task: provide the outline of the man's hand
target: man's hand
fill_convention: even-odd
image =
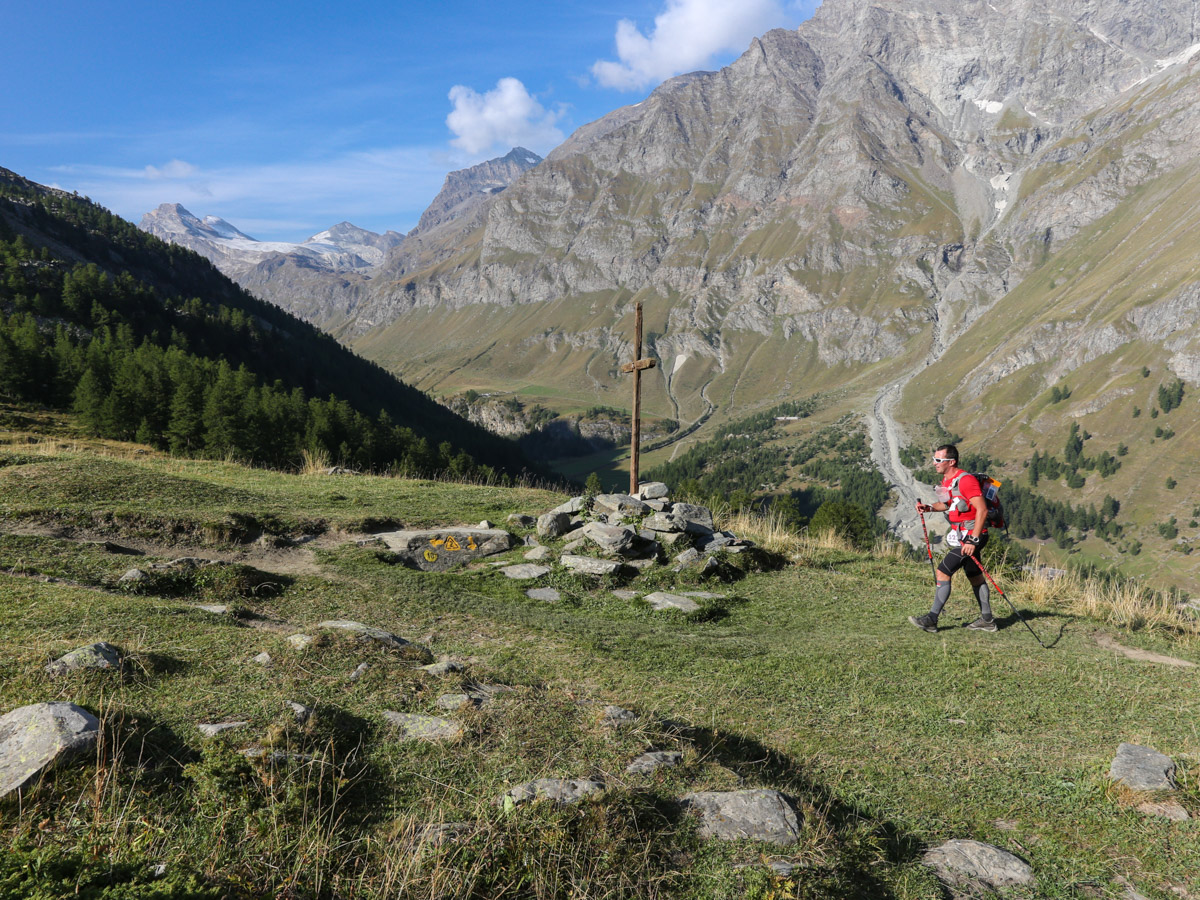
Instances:
[[[962,551],[965,556],[972,557],[974,556],[977,548],[975,544],[963,540],[962,547]]]
[[[916,505],[917,510],[922,513],[932,511],[932,506],[921,502],[917,502]]]

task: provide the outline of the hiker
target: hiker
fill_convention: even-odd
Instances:
[[[958,467],[958,450],[953,444],[945,444],[936,449],[933,460],[935,470],[943,479],[937,490],[938,502],[931,504],[917,503],[920,512],[945,511],[950,524],[945,540],[950,549],[936,570],[935,598],[930,612],[919,617],[909,616],[909,622],[928,632],[936,632],[938,619],[951,593],[951,578],[960,568],[965,571],[980,607],[980,616],[966,627],[976,630],[994,632],[998,630],[992,615],[988,584],[976,557],[988,543],[987,507],[978,478]]]

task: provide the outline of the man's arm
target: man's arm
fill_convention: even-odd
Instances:
[[[975,513],[975,521],[972,529],[971,536],[978,539],[983,532],[986,522],[987,510],[986,503],[981,495],[970,498],[969,502]],[[964,542],[963,547],[963,553],[969,556],[974,554],[976,548],[975,544]]]

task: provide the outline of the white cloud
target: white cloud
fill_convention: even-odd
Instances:
[[[317,160],[300,160],[261,165],[206,167],[174,160],[167,164],[138,167],[113,167],[81,165],[54,167],[55,180],[67,190],[78,191],[136,224],[143,214],[166,202],[178,202],[198,216],[217,215],[257,238],[268,240],[301,240],[344,219],[374,231],[390,229],[405,231],[414,226],[421,212],[438,191],[449,167],[444,150],[434,147],[401,147],[346,154]]]
[[[498,150],[504,152],[518,145],[543,153],[562,142],[565,135],[555,126],[561,112],[548,111],[528,92],[522,82],[515,78],[507,77],[499,80],[495,88],[482,95],[468,86],[455,85],[448,94],[455,108],[446,118],[446,124],[456,136],[450,143],[469,154],[477,155]]]
[[[622,90],[634,90],[658,83],[675,75],[704,68],[715,55],[723,52],[745,50],[751,39],[774,27],[784,25],[797,17],[788,13],[779,0],[667,0],[666,9],[655,18],[653,31],[645,36],[631,20],[623,19],[618,23],[615,41],[619,62],[600,60],[593,65],[592,74],[601,85]]]
[[[144,170],[148,178],[155,179],[164,179],[185,178],[195,175],[198,171],[195,166],[182,160],[174,159],[161,168],[151,165],[147,165]]]

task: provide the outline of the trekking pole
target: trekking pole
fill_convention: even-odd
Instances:
[[[937,583],[937,573],[936,568],[932,554],[931,545],[924,516],[923,512],[920,508],[920,503],[918,503],[917,508],[920,518],[927,548],[927,552],[933,574],[935,587]]]
[[[1035,638],[1039,644],[1044,649],[1050,649],[1041,640],[1013,603],[999,587],[979,558],[976,553],[972,557],[991,585],[1009,604],[1013,611]]]

